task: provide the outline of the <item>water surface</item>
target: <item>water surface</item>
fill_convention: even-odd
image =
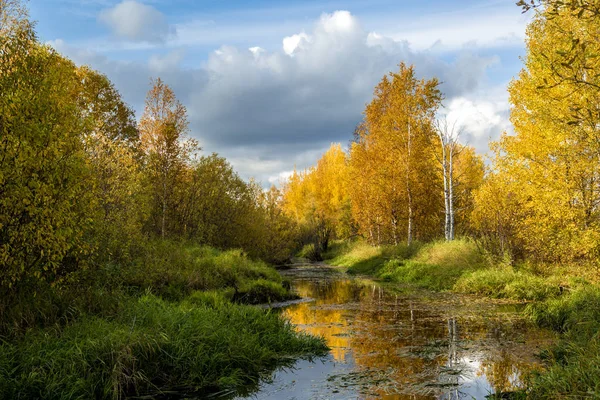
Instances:
[[[380,398],[400,400],[407,399],[483,399],[490,394],[514,392],[524,387],[524,378],[531,370],[542,368],[536,354],[552,340],[551,334],[533,327],[518,315],[522,305],[503,303],[446,293],[432,293],[425,291],[398,293],[368,281],[351,278],[335,269],[319,266],[301,265],[281,273],[292,280],[294,289],[304,298],[311,300],[288,305],[281,311],[297,328],[325,338],[331,350],[327,357],[314,361],[300,360],[291,368],[278,370],[249,398],[264,399],[362,399]]]

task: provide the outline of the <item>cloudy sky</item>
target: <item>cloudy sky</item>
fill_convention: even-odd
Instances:
[[[300,169],[313,164],[332,142],[347,144],[366,104],[372,97],[373,88],[385,73],[394,70],[401,61],[415,65],[418,76],[440,78],[446,99],[444,111],[449,119],[463,125],[465,130],[464,140],[485,154],[489,140],[510,129],[506,86],[521,68],[520,56],[524,55],[524,35],[528,17],[521,14],[514,0],[363,0],[248,1],[234,0],[30,0],[30,7],[40,38],[79,64],[86,64],[108,75],[139,117],[151,77],[159,76],[172,86],[180,100],[187,106],[192,135],[200,141],[205,153],[217,152],[228,158],[244,178],[254,177],[265,185],[276,183],[296,166]]]

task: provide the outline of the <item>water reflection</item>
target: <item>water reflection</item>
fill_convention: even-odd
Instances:
[[[275,374],[271,383],[263,386],[255,398],[339,398],[440,399],[483,398],[491,393],[515,391],[523,387],[523,376],[533,369],[541,367],[534,356],[537,348],[546,344],[552,338],[547,334],[527,326],[517,315],[515,306],[501,306],[447,294],[426,294],[396,295],[387,292],[379,286],[352,280],[343,275],[329,274],[309,268],[289,271],[296,290],[301,296],[313,298],[315,302],[295,304],[283,310],[283,314],[300,329],[324,337],[331,348],[331,355],[328,359],[312,364],[302,360],[295,371],[280,371]]]

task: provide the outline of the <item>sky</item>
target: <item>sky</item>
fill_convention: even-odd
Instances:
[[[367,104],[372,98],[374,87],[386,73],[397,70],[400,62],[414,65],[417,76],[424,78],[438,77],[445,99],[441,114],[463,128],[462,141],[485,155],[490,140],[496,140],[503,131],[511,132],[507,86],[522,67],[525,31],[529,16],[523,15],[513,0],[367,0],[244,1],[240,0],[30,0],[29,7],[40,38],[79,65],[88,65],[107,75],[140,118],[151,78],[160,77],[173,88],[180,101],[187,107],[191,135],[199,141],[205,154],[216,152],[228,159],[244,179],[253,177],[265,186],[279,183],[296,168],[300,170],[314,164],[333,142],[341,142],[346,148]]]

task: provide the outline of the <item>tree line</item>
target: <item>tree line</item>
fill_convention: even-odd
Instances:
[[[457,235],[474,237],[489,252],[514,260],[533,260],[539,262],[596,263],[600,254],[600,148],[598,96],[600,92],[600,46],[596,37],[600,27],[600,12],[595,1],[519,1],[524,12],[533,13],[527,32],[525,66],[508,88],[514,134],[504,133],[500,139],[490,144],[492,154],[487,165],[472,147],[459,143],[460,129],[439,116],[443,97],[437,79],[417,80],[413,66],[400,65],[398,71],[385,76],[375,89],[373,100],[365,107],[364,116],[347,151],[335,143],[312,168],[294,173],[284,187],[283,206],[287,213],[315,234],[307,236],[320,251],[327,250],[329,239],[362,236],[373,245],[407,243],[443,238],[451,240]],[[340,184],[322,183],[339,178]]]
[[[417,79],[414,67],[400,64],[399,70],[383,77],[375,89],[373,100],[366,107],[362,123],[356,129],[348,151],[344,152],[339,144],[333,144],[314,167],[301,172],[295,171],[284,186],[283,208],[310,232],[316,232],[312,237],[318,251],[327,251],[329,239],[362,236],[372,245],[408,243],[433,240],[443,233],[448,240],[454,239],[455,232],[464,234],[470,231],[469,215],[473,207],[473,192],[482,182],[484,171],[483,160],[472,147],[458,143],[459,130],[446,122],[437,122],[436,117],[443,98],[437,79]]]
[[[143,252],[144,243],[153,238],[184,240],[224,248],[243,248],[250,256],[278,262],[287,258],[293,244],[294,222],[280,211],[278,190],[264,191],[258,183],[244,181],[224,158],[214,154],[202,156],[197,142],[190,137],[186,108],[178,101],[172,89],[159,78],[153,80],[138,124],[133,112],[106,76],[86,66],[78,66],[39,41],[25,8],[17,0],[0,0],[0,158],[0,287],[13,292],[43,284],[55,285],[76,279],[78,272],[92,270],[106,264],[125,265],[131,262],[136,253]]]

